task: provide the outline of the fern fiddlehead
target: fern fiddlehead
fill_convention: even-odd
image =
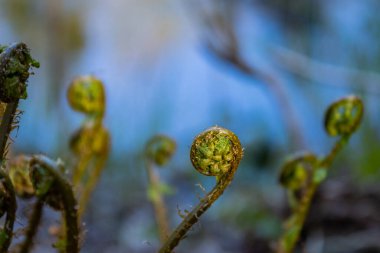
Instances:
[[[82,113],[89,117],[94,118],[101,120],[104,116],[105,110],[105,92],[103,83],[100,80],[93,76],[80,76],[73,80],[68,89],[67,94],[67,98],[70,105],[72,109]]]
[[[310,182],[313,172],[313,168],[318,164],[318,159],[313,153],[307,152],[299,153],[287,159],[282,167],[279,179],[280,184],[287,190],[289,202],[292,208],[296,207],[300,199],[304,194]]]
[[[35,195],[35,190],[32,182],[29,175],[30,170],[29,166],[31,158],[29,156],[21,155],[10,161],[9,166],[9,175],[15,190],[16,195],[21,198],[25,199],[29,199]],[[28,225],[25,231],[25,237],[23,241],[16,247],[18,248],[17,252],[22,253],[28,253],[32,249],[34,236],[36,235],[41,219],[43,211],[43,203],[44,203],[42,198],[38,198],[35,203],[28,221]]]
[[[338,136],[340,137],[330,152],[323,160],[320,165],[323,169],[325,167],[328,168],[336,156],[342,148],[346,145],[349,140],[351,136],[358,128],[362,120],[364,112],[364,106],[362,101],[358,96],[351,95],[338,100],[332,104],[330,106],[326,112],[324,121],[325,129],[328,134],[333,137]]]
[[[237,136],[232,132],[226,129],[219,127],[211,127],[200,134],[194,139],[190,153],[190,159],[195,169],[201,173],[208,176],[215,176],[217,182],[215,186],[205,197],[201,199],[199,204],[190,212],[187,215],[175,230],[169,237],[159,251],[159,253],[170,253],[184,237],[188,231],[199,219],[202,214],[207,211],[210,207],[224,192],[224,191],[231,182],[237,169],[243,154],[243,149]]]
[[[29,70],[32,67],[39,67],[39,63],[33,59],[30,55],[29,49],[27,47],[24,43],[16,43],[6,47],[1,47],[0,52],[0,101],[6,104],[0,127],[0,150],[1,160],[3,160],[4,153],[9,134],[12,129],[12,125],[18,104],[18,100],[27,98],[27,80],[30,74]]]
[[[7,252],[12,239],[13,227],[15,219],[15,214],[17,206],[14,188],[8,175],[3,169],[3,163],[5,159],[7,143],[14,121],[19,100],[27,98],[27,80],[30,74],[30,67],[39,67],[39,63],[33,59],[27,46],[23,43],[16,43],[9,46],[0,46],[0,101],[2,104],[2,117],[0,127],[0,171],[1,191],[3,203],[0,208],[5,208],[0,213],[6,212],[6,215],[4,227],[0,229],[0,253]]]
[[[278,253],[289,253],[293,252],[304,224],[307,215],[314,195],[319,185],[325,180],[328,170],[338,153],[347,143],[352,134],[356,131],[360,124],[364,113],[364,107],[361,99],[355,96],[347,96],[331,104],[327,110],[325,115],[324,124],[326,132],[331,136],[337,136],[341,137],[336,142],[331,150],[325,157],[318,159],[314,154],[306,153],[300,156],[294,158],[286,162],[281,171],[280,177],[280,181],[283,185],[290,193],[289,201],[293,210],[292,214],[286,221],[284,225],[285,230],[278,244]],[[300,196],[294,197],[297,190]]]
[[[153,169],[154,165],[162,167],[167,164],[173,155],[176,149],[176,144],[174,140],[167,136],[163,135],[156,135],[150,139],[146,145],[145,155],[146,159],[146,168],[148,176],[149,183],[148,190],[148,197],[152,204],[154,209],[159,235],[160,240],[162,243],[167,239],[170,229],[167,217],[167,209],[163,198],[163,194],[167,192],[169,187],[165,184],[161,183],[158,173]]]
[[[30,176],[35,189],[36,196],[42,200],[46,204],[54,209],[62,212],[64,217],[66,230],[63,245],[66,253],[75,253],[79,252],[79,233],[77,203],[71,186],[67,180],[61,176],[59,172],[60,170],[58,163],[42,155],[32,156],[30,163]]]
[[[108,157],[110,146],[110,136],[108,130],[104,127],[103,122],[105,111],[105,92],[103,83],[94,76],[82,76],[75,79],[70,85],[68,89],[67,96],[70,105],[73,109],[86,115],[86,120],[79,130],[75,133],[71,139],[70,144],[71,149],[77,157],[77,163],[73,170],[73,185],[77,188],[79,195],[79,218],[83,215],[91,194],[95,187],[99,179]]]

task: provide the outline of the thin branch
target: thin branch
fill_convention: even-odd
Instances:
[[[299,53],[286,48],[272,45],[271,51],[276,59],[276,61],[280,63],[282,68],[298,76],[314,81],[339,88],[349,87],[360,91],[364,91],[369,94],[380,96],[380,88],[378,84],[380,83],[380,74],[372,71],[366,71],[329,64],[318,61]],[[335,80],[346,80],[346,82],[337,81]]]
[[[268,90],[274,97],[278,104],[278,107],[281,112],[282,119],[290,136],[290,140],[299,148],[306,146],[296,113],[290,102],[286,93],[286,89],[284,84],[281,80],[270,74],[248,63],[242,56],[239,44],[239,40],[234,25],[233,27],[234,9],[234,3],[225,4],[225,3],[216,6],[210,11],[201,6],[198,10],[198,14],[201,18],[205,27],[205,36],[204,34],[206,48],[211,52],[219,59],[231,65],[254,80],[258,80],[267,86]]]

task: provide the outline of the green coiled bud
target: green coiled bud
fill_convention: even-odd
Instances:
[[[343,98],[331,104],[326,112],[325,117],[324,123],[326,131],[330,136],[345,135],[349,135],[353,133],[357,129],[360,124],[364,111],[364,107],[361,99],[356,96],[352,95]]]
[[[110,137],[109,133],[107,129],[101,125],[97,124],[93,125],[94,124],[85,124],[77,131],[73,135],[70,140],[70,149],[77,155],[92,154],[97,155],[101,155],[108,154],[110,147]]]
[[[305,153],[296,154],[290,158],[286,160],[281,170],[279,180],[282,186],[288,189],[293,190],[298,190],[304,187],[310,180],[313,168],[317,167],[318,160],[316,156],[312,153],[307,152]]]
[[[65,220],[64,225],[65,231],[64,243],[62,249],[65,248],[64,252],[69,253],[79,253],[79,239],[78,212],[78,207],[72,187],[68,181],[61,175],[60,171],[64,169],[62,163],[58,161],[54,161],[47,157],[40,155],[32,156],[30,163],[30,176],[36,191],[36,196],[44,203],[57,210],[61,211]]]
[[[67,96],[70,106],[75,110],[91,116],[98,116],[103,117],[105,109],[105,92],[103,83],[95,77],[90,75],[88,76],[81,76],[75,79],[70,85],[68,89]]]
[[[167,239],[159,251],[159,253],[170,253],[186,235],[189,230],[199,219],[224,192],[232,181],[235,173],[242,158],[243,154],[243,149],[237,136],[232,132],[226,129],[219,127],[211,127],[195,137],[190,152],[190,158],[192,163],[196,170],[205,175],[210,176],[216,176],[216,184],[211,191],[207,193],[193,209],[184,217],[182,221]]]
[[[176,150],[176,143],[174,140],[167,136],[163,135],[156,135],[149,140],[146,146],[146,152],[147,158],[151,161],[153,161],[156,165],[160,166],[164,166],[171,158],[175,152]]]
[[[208,176],[221,176],[233,170],[236,170],[239,164],[243,154],[243,149],[237,136],[232,132],[226,129],[219,127],[211,127],[200,134],[195,138],[191,147],[190,156],[191,161],[195,169],[201,173]]]
[[[57,182],[56,175],[52,174],[50,170],[38,163],[32,160],[30,167],[30,177],[33,185],[35,189],[35,195],[40,198],[43,198],[45,203],[51,207],[56,210],[63,210],[63,201],[62,190],[58,186]]]

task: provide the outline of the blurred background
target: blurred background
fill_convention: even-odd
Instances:
[[[366,108],[363,124],[334,163],[329,178],[318,192],[307,221],[298,252],[319,253],[380,253],[380,119],[379,114],[380,72],[380,2],[375,0],[182,0],[82,0],[0,0],[0,44],[24,41],[31,48],[32,54],[42,65],[29,80],[29,98],[21,103],[22,117],[12,153],[42,153],[64,160],[69,168],[74,159],[68,148],[69,138],[81,124],[83,117],[69,108],[66,98],[66,88],[77,75],[92,74],[104,81],[107,94],[106,124],[112,136],[111,156],[85,216],[83,249],[85,253],[156,252],[159,246],[153,211],[146,194],[147,179],[143,158],[144,144],[155,134],[166,134],[176,140],[178,149],[172,161],[160,171],[162,179],[174,189],[174,194],[166,196],[172,229],[181,221],[177,209],[189,210],[203,193],[197,183],[210,190],[216,180],[196,173],[189,160],[189,150],[194,136],[211,126],[222,126],[235,132],[245,148],[244,158],[231,186],[181,243],[176,252],[269,253],[281,232],[281,222],[289,213],[285,192],[278,184],[278,171],[287,156],[299,150],[309,150],[321,155],[328,153],[335,140],[324,133],[323,118],[325,109],[331,102],[350,94],[360,95]],[[59,214],[47,211],[36,242],[35,252],[54,252],[50,246],[56,239],[47,232],[49,225],[59,222]],[[21,204],[18,226],[22,228],[29,206]]]

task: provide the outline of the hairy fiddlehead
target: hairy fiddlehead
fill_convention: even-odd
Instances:
[[[12,130],[16,115],[19,99],[25,99],[27,96],[27,80],[30,74],[29,70],[32,67],[39,67],[39,63],[31,57],[28,47],[23,43],[16,43],[9,46],[0,46],[0,98],[2,117],[0,127],[0,170],[1,192],[5,196],[1,197],[2,203],[0,208],[5,208],[0,213],[7,212],[6,220],[4,226],[0,231],[0,253],[6,252],[11,242],[16,209],[17,208],[14,188],[8,175],[3,169],[9,135]]]
[[[161,166],[166,165],[173,155],[176,149],[176,142],[169,137],[162,135],[156,135],[148,141],[145,152],[146,160],[146,167],[149,181],[148,192],[148,199],[152,202],[154,209],[159,233],[160,241],[163,242],[167,239],[170,231],[169,225],[167,217],[167,211],[162,195],[168,191],[169,187],[165,184],[161,183],[159,176],[156,172],[153,167],[154,165]]]
[[[219,127],[211,127],[200,134],[194,139],[190,153],[190,158],[193,165],[196,170],[205,175],[211,176],[215,176],[217,181],[216,185],[205,197],[201,199],[199,204],[190,212],[187,215],[171,235],[159,251],[161,253],[168,253],[172,251],[184,237],[188,231],[199,219],[202,214],[222,195],[224,191],[231,182],[237,169],[243,154],[243,149],[237,136],[232,132],[226,129]]]
[[[103,121],[105,109],[105,93],[103,83],[93,76],[83,76],[75,79],[70,85],[68,89],[67,96],[70,105],[73,109],[86,115],[86,120],[79,130],[75,133],[71,139],[70,144],[71,149],[77,157],[77,162],[73,170],[73,185],[78,189],[79,205],[79,218],[84,212],[90,197],[91,192],[93,191],[99,179],[108,157],[110,145],[110,137],[108,131],[103,125]]]
[[[334,159],[339,152],[346,144],[352,134],[356,131],[360,124],[364,111],[364,107],[362,102],[357,96],[348,96],[337,101],[330,105],[326,112],[324,123],[326,131],[330,136],[341,136],[335,144],[329,154],[319,159],[313,153],[305,153],[287,161],[282,168],[280,176],[280,182],[284,187],[288,189],[289,199],[293,210],[292,214],[284,224],[285,230],[278,245],[278,253],[292,253],[297,242],[307,215],[314,195],[318,187],[325,179],[327,175],[327,171],[331,165]]]
[[[27,80],[30,74],[29,70],[31,66],[32,67],[39,67],[39,63],[33,59],[30,55],[29,49],[27,47],[24,43],[16,43],[4,48],[0,49],[0,101],[7,103],[16,102],[20,99],[25,99],[27,96],[27,90],[26,92],[27,84]]]
[[[12,130],[12,124],[14,120],[19,99],[25,99],[27,96],[27,80],[30,74],[29,70],[32,67],[39,67],[39,63],[32,58],[28,48],[24,43],[15,43],[8,47],[2,46],[0,48],[0,101],[6,104],[0,127],[0,152],[1,160],[3,160],[7,141],[11,130]]]
[[[30,175],[35,191],[37,197],[54,209],[61,211],[63,214],[66,229],[64,247],[66,253],[75,253],[79,252],[79,233],[77,203],[71,186],[67,180],[60,175],[60,164],[42,155],[33,156],[30,162]]]

